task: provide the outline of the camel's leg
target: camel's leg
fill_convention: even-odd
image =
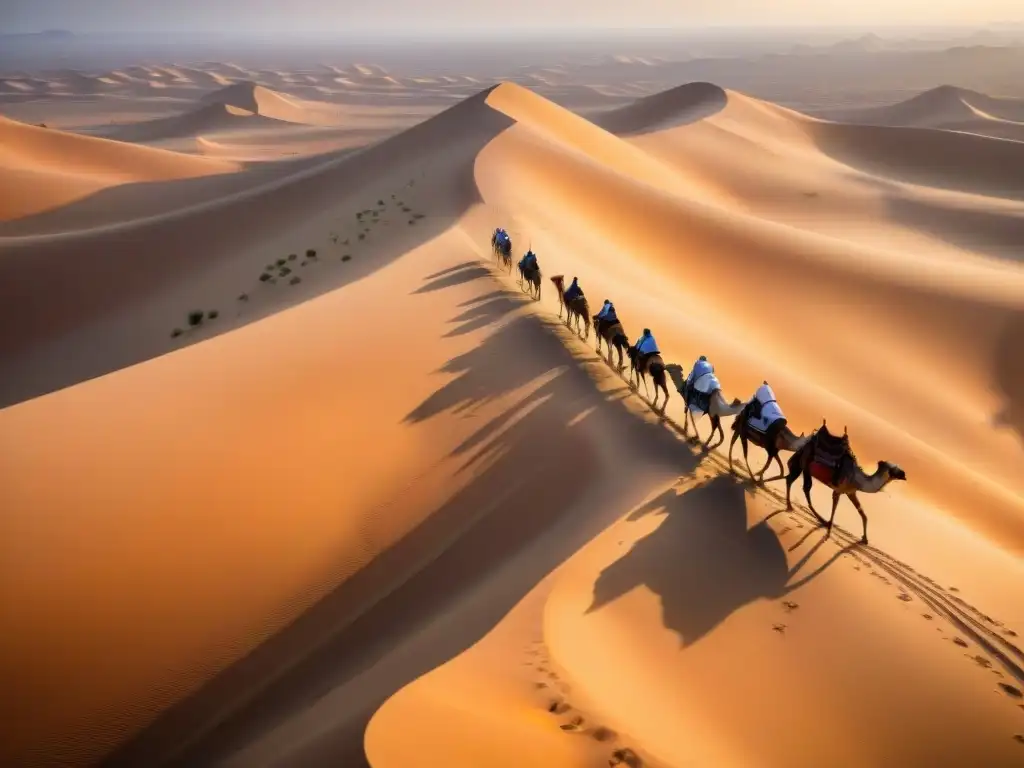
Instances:
[[[716,420],[716,417],[709,415],[709,418],[711,422],[711,429],[708,440],[703,444],[705,450],[710,450],[711,443],[717,431],[721,430],[720,420]],[[723,441],[724,439],[724,432],[723,434]]]
[[[862,544],[867,545],[868,543],[867,529],[868,523],[867,517],[860,503],[856,492],[852,492],[848,496],[862,519],[863,528],[863,532],[861,540]]]
[[[761,470],[760,470],[756,479],[757,484],[763,482],[764,475],[767,470],[773,459],[773,455],[769,452],[767,459],[764,465]]]
[[[827,525],[827,521],[819,515],[813,505],[811,497],[811,490],[813,482],[813,478],[808,467],[803,470],[803,489],[809,508],[821,525]]]
[[[736,474],[733,462],[733,452],[736,444],[740,437],[740,431],[735,431],[730,442],[728,457],[730,474]]]
[[[834,519],[837,507],[840,497],[839,491],[833,489],[832,496],[832,505],[831,514],[827,526],[827,533],[826,538],[830,537],[834,521]]]
[[[791,489],[796,480],[800,475],[802,471],[802,468],[799,463],[794,463],[785,479],[786,481],[786,510],[792,510],[793,508],[791,500]]]
[[[640,372],[640,378],[642,379],[645,389],[645,393],[648,399],[650,399],[650,392],[647,384],[646,375],[644,372]]]

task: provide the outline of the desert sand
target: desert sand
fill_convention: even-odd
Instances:
[[[662,82],[668,63],[625,56],[597,64],[539,68],[493,86],[480,74],[397,73],[369,63],[281,71],[210,62],[8,74],[0,77],[0,684],[0,764],[7,766],[580,766],[1011,766],[1024,764],[1024,148],[1024,100],[941,84],[887,106],[851,102],[827,119],[710,82]],[[783,481],[756,486],[724,446],[708,451],[682,435],[683,401],[674,387],[664,415],[560,319],[553,275],[578,276],[594,313],[610,297],[632,341],[648,326],[666,359],[688,371],[699,354],[713,361],[726,398],[746,400],[767,380],[796,433],[846,428],[863,468],[894,461],[908,478],[862,496],[871,544],[849,499],[841,498],[831,536],[814,520],[797,481],[788,512]],[[544,274],[540,301],[527,296],[488,244],[496,226],[511,233],[515,260],[531,246]],[[812,501],[827,516],[832,495],[816,481]]]

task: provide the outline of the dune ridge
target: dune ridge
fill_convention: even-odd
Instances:
[[[965,245],[983,229],[922,235],[895,204],[913,201],[933,216],[969,203],[1007,222],[1017,213],[1011,142],[911,127],[838,125],[701,82],[585,118],[506,81],[366,150],[305,160],[248,188],[145,219],[48,236],[0,238],[0,395],[0,482],[8,509],[0,533],[1,601],[2,687],[23,704],[3,725],[3,764],[368,764],[383,768],[452,764],[687,765],[939,763],[953,753],[994,765],[1013,765],[1024,659],[1015,639],[1024,628],[1024,491],[1018,471],[1024,439],[1019,341],[1024,330],[1024,273],[1019,263],[980,258]],[[580,276],[593,310],[612,297],[632,341],[647,325],[672,363],[709,355],[730,400],[770,380],[795,431],[845,424],[865,469],[884,457],[907,470],[908,484],[863,496],[873,546],[857,547],[860,521],[845,500],[829,540],[802,506],[785,513],[782,485],[758,488],[731,477],[723,448],[705,454],[680,438],[677,392],[663,418],[557,320],[552,275]],[[488,253],[487,237],[498,224],[540,255],[544,300],[530,303]],[[296,105],[245,81],[207,101],[265,117]],[[181,336],[168,331],[192,305],[223,309]],[[855,233],[867,221],[916,243],[915,250]],[[149,158],[150,148],[92,139],[79,146]],[[31,141],[84,139],[32,128]],[[926,177],[920,171],[956,152],[964,156]],[[362,65],[345,76],[388,77],[382,69]],[[813,487],[817,511],[828,512],[828,491]]]

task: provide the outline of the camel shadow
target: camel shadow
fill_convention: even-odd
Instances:
[[[634,544],[628,553],[607,567],[596,580],[592,602],[586,613],[595,612],[641,585],[660,596],[664,626],[678,635],[684,648],[701,640],[737,610],[760,599],[779,599],[820,575],[844,553],[846,547],[794,584],[790,582],[826,541],[823,530],[817,543],[791,568],[788,563],[787,552],[765,518],[748,528],[745,484],[724,474],[680,494],[672,488],[630,514],[630,521],[660,511],[666,520],[654,531]]]

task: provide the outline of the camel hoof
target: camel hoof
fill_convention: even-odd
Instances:
[[[865,546],[868,545],[868,540],[866,536],[861,538],[860,543]]]

